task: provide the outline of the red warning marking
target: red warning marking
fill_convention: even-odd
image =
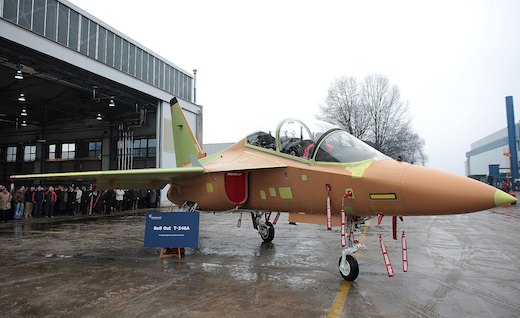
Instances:
[[[272,224],[275,225],[276,225],[277,222],[281,214],[281,212],[277,212],[277,214]]]
[[[395,240],[397,240],[397,218],[396,216],[392,216],[392,238]]]
[[[383,257],[389,278],[394,276],[394,273],[392,265],[390,260],[385,246],[382,239],[382,235],[380,234],[379,236],[380,244],[382,252]]]
[[[383,218],[383,214],[378,214],[378,225],[380,225]]]
[[[342,247],[346,246],[346,223],[344,209],[342,206],[341,213],[341,245]]]

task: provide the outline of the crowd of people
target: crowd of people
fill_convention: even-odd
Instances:
[[[156,208],[160,200],[160,190],[153,189],[147,190],[119,189],[97,190],[95,185],[83,186],[72,185],[68,186],[23,186],[16,187],[12,183],[8,188],[0,184],[0,219],[6,223],[10,219],[18,220],[34,218],[51,217],[58,215],[93,214],[109,214],[115,211],[133,210],[147,208]]]

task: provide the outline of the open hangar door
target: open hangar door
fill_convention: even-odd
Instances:
[[[159,102],[156,98],[99,75],[84,70],[62,61],[0,38],[0,182],[6,185],[11,174],[70,171],[142,168],[156,166],[156,113]]]

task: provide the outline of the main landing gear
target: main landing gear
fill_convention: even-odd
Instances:
[[[267,220],[264,219],[264,212],[256,211],[251,213],[253,223],[253,227],[258,231],[258,233],[264,242],[270,242],[274,239],[275,233],[275,229],[273,224]]]

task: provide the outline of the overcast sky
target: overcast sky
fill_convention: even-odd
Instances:
[[[515,119],[519,120],[520,96],[520,1],[511,0],[467,1],[267,1],[127,0],[70,0],[76,5],[187,71],[197,70],[197,103],[204,107],[204,143],[235,142],[257,127],[274,125],[277,120],[287,117],[314,117],[323,103],[330,85],[338,76],[351,75],[361,79],[368,74],[376,73],[384,75],[400,88],[402,97],[409,102],[413,127],[426,142],[427,166],[463,175],[465,156],[471,143],[506,126],[505,96],[513,96],[516,108]]]

